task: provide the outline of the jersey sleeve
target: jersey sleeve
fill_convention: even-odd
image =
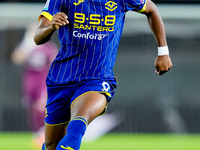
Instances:
[[[124,0],[125,2],[125,10],[128,11],[135,11],[140,13],[144,11],[145,11],[146,7],[147,0]]]
[[[61,0],[47,0],[45,5],[38,19],[40,22],[41,16],[47,17],[46,18],[51,21],[54,14],[56,14],[58,12],[62,11],[63,5],[62,6],[63,1]]]

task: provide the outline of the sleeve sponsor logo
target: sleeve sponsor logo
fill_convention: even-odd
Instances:
[[[47,0],[45,5],[44,10],[48,10],[49,6],[50,0]]]

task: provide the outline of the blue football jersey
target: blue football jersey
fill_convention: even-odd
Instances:
[[[114,75],[112,70],[116,59],[117,50],[121,35],[124,23],[125,13],[130,10],[133,11],[141,12],[145,10],[146,0],[47,0],[44,8],[40,16],[44,16],[50,20],[52,19],[53,15],[59,12],[64,12],[68,16],[69,24],[61,27],[58,31],[59,40],[61,44],[59,52],[52,64],[47,78],[52,82],[58,84],[64,84],[70,81],[76,81],[78,82],[82,80],[93,79],[98,79],[102,78],[109,79],[114,79]]]

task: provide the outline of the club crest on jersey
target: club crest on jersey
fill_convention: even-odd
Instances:
[[[78,0],[78,2],[74,2],[73,4],[77,6],[78,5],[83,2],[85,1],[83,0]]]
[[[112,1],[108,1],[105,5],[105,8],[111,11],[115,10],[117,7],[117,3],[116,3]]]

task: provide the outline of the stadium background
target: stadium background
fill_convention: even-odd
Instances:
[[[155,40],[147,24],[146,18],[142,15],[130,12],[127,16],[125,25],[114,70],[115,74],[118,79],[118,88],[115,96],[109,106],[108,110],[108,114],[113,112],[117,113],[122,121],[112,132],[141,133],[200,133],[200,119],[199,115],[200,111],[200,79],[199,75],[200,71],[200,41],[200,15],[200,0],[155,0],[163,18],[165,25],[169,48],[174,67],[165,76],[159,76],[154,73],[154,60],[157,54]],[[1,1],[0,6],[0,132],[9,131],[15,132],[22,131],[28,131],[25,118],[25,111],[21,104],[21,68],[14,66],[10,60],[10,56],[14,48],[21,40],[25,31],[26,27],[29,23],[37,21],[37,18],[44,5],[44,0],[36,1],[17,1],[11,0]],[[58,42],[55,35],[52,41]]]

